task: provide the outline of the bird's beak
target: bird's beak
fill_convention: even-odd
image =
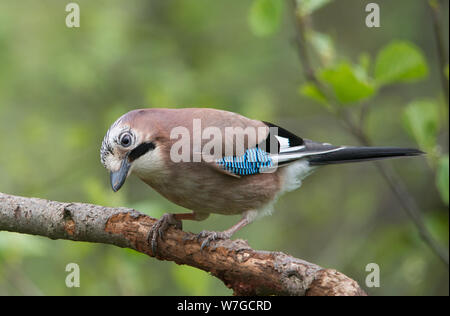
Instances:
[[[119,171],[111,172],[110,175],[111,186],[113,191],[116,192],[120,189],[125,182],[126,179],[128,175],[128,172],[130,168],[131,164],[128,160],[128,156],[126,156],[122,161]]]

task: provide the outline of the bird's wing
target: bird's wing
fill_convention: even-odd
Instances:
[[[229,175],[236,176],[246,176],[261,173],[272,172],[278,167],[285,166],[297,160],[311,156],[337,151],[344,147],[334,146],[330,144],[314,142],[306,139],[303,139],[288,131],[280,127],[270,123],[264,122],[269,128],[269,133],[265,140],[261,142],[255,147],[246,149],[243,155],[231,155],[222,157],[214,160],[212,166]]]
[[[134,125],[141,124],[141,130],[146,131],[150,134],[153,130],[165,131],[168,146],[165,146],[169,152],[175,142],[186,142],[186,146],[192,149],[190,153],[191,161],[201,161],[194,158],[202,157],[201,162],[224,174],[235,177],[246,176],[266,172],[272,172],[275,168],[286,165],[300,159],[313,155],[337,150],[341,147],[318,143],[303,139],[281,127],[270,123],[250,119],[236,113],[208,108],[186,108],[182,109],[152,109],[138,110],[148,112],[140,123],[137,119],[142,116],[137,116]],[[173,138],[172,132],[179,127],[186,130],[192,137],[182,138]],[[221,137],[215,137],[215,131]]]

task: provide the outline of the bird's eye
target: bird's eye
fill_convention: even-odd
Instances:
[[[124,147],[129,147],[131,145],[132,141],[132,137],[129,133],[125,133],[120,136],[120,144]]]

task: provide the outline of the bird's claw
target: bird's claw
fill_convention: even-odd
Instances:
[[[209,247],[211,242],[213,241],[220,240],[228,239],[232,236],[226,232],[205,231],[201,231],[196,237],[197,240],[204,239],[201,245],[201,249],[202,251],[205,247]]]
[[[182,229],[182,222],[176,219],[173,214],[166,213],[153,225],[148,234],[147,239],[148,242],[151,246],[152,252],[154,256],[157,250],[158,236],[162,240],[164,240],[164,235],[170,225],[174,225],[177,229]]]

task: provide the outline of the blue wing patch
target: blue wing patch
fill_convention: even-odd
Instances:
[[[222,158],[215,161],[218,166],[227,171],[234,174],[239,175],[248,175],[257,174],[273,166],[273,161],[269,154],[265,151],[259,148],[247,149],[243,156],[227,156]]]

